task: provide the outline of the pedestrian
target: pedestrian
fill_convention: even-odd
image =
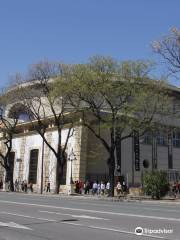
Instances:
[[[98,187],[98,183],[96,181],[93,183],[92,192],[93,195],[97,193]]]
[[[3,189],[3,182],[1,178],[0,183],[0,189]]]
[[[33,184],[31,183],[30,182],[29,187],[31,192],[33,192]]]
[[[101,195],[104,195],[105,191],[105,183],[104,185],[103,181],[101,181],[101,186],[100,187],[101,191]]]
[[[106,184],[106,192],[109,197],[110,194],[110,184],[109,180]]]
[[[83,181],[80,180],[79,183],[79,193],[82,194],[83,193],[83,189],[84,185]]]
[[[15,185],[15,192],[19,191],[19,183],[17,179],[15,181],[14,187]]]
[[[21,189],[24,193],[24,181],[22,181],[21,185]]]
[[[101,185],[98,181],[97,186],[97,195],[100,195],[101,191]]]
[[[79,194],[79,190],[80,188],[78,179],[76,182],[75,180],[75,193]]]
[[[117,197],[118,195],[119,197],[122,192],[122,187],[120,182],[118,182],[116,186]]]
[[[85,194],[89,194],[90,188],[90,182],[88,181],[86,181],[84,185],[85,192],[83,193]]]
[[[127,192],[127,187],[125,181],[123,181],[122,186],[122,192],[125,193]]]
[[[48,182],[47,185],[46,192],[50,192],[50,182]]]
[[[25,179],[24,184],[24,192],[27,193],[27,189],[28,185],[27,187],[27,181]]]

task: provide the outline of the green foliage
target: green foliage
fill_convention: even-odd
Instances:
[[[159,199],[166,195],[169,190],[169,186],[167,178],[167,174],[165,172],[156,170],[156,171],[149,172],[145,172],[144,176],[143,177],[143,184],[145,193],[152,196],[152,198]]]
[[[160,114],[164,113],[167,108],[169,99],[167,93],[165,85],[163,81],[157,81],[153,80],[148,77],[150,71],[152,67],[152,63],[143,61],[134,61],[118,62],[112,58],[108,57],[96,56],[91,58],[87,64],[83,64],[64,66],[63,71],[60,77],[58,77],[54,84],[54,90],[52,93],[53,96],[61,94],[61,96],[68,98],[72,106],[79,111],[84,112],[88,110],[93,116],[93,119],[97,119],[100,128],[114,128],[115,125],[123,131],[129,129],[134,130],[138,129],[143,131],[150,127],[151,123],[153,124],[157,113]],[[85,122],[90,119],[88,114],[87,120],[83,114],[83,119]],[[130,136],[130,132],[126,135]]]
[[[57,77],[54,86],[54,91],[52,95],[56,95],[61,94],[67,98],[70,104],[78,113],[81,119],[81,123],[97,137],[105,148],[108,154],[107,157],[109,159],[108,163],[111,185],[113,190],[114,182],[115,158],[115,150],[123,140],[132,136],[134,131],[138,130],[139,135],[143,135],[146,130],[151,128],[159,118],[159,117],[164,111],[168,99],[164,84],[162,81],[157,81],[150,79],[149,74],[153,63],[141,61],[133,61],[119,62],[110,57],[95,56],[90,59],[87,64],[70,65],[65,68],[61,76]]]

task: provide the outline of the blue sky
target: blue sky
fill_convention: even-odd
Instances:
[[[28,0],[2,0],[0,3],[0,87],[6,86],[9,82],[9,78],[17,72],[25,73],[28,67],[32,64],[44,59],[48,59],[54,61],[60,60],[66,63],[82,63],[87,61],[90,56],[97,55],[108,55],[120,60],[152,59],[156,59],[156,55],[152,51],[150,47],[150,43],[168,33],[172,26],[180,27],[180,0],[119,0]]]

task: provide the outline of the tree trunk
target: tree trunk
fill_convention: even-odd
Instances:
[[[115,140],[116,146],[116,151],[115,149],[116,153],[116,165],[117,169],[116,169],[119,174],[121,175],[121,170],[122,172],[121,167],[121,157],[122,143],[121,136],[121,132],[119,128],[117,128],[116,131],[116,142]]]
[[[6,171],[6,177],[5,182],[9,184],[9,190],[13,192],[14,190],[13,174],[13,170],[9,168],[7,168]]]
[[[59,164],[60,159],[57,159],[56,174],[56,181],[55,194],[59,194],[60,182],[60,162]]]
[[[114,192],[115,182],[114,182],[115,180],[114,175],[115,165],[114,150],[111,154],[109,163],[108,167],[109,165],[109,173],[110,189],[110,196],[113,197],[114,197]]]
[[[63,176],[63,174],[64,164],[60,164],[61,159],[59,157],[57,160],[56,175],[56,181],[55,194],[59,194],[61,180]]]

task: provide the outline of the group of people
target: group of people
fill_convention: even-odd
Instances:
[[[107,194],[109,197],[111,186],[109,181],[96,181],[90,182],[92,181],[87,181],[84,183],[81,181],[75,181],[74,186],[75,193],[82,194],[89,194],[91,193],[93,195],[103,195]],[[127,187],[125,181],[122,182],[122,185],[119,180],[115,185],[116,189],[117,195],[123,194],[123,193],[127,192]]]
[[[85,181],[87,182],[79,181],[75,181],[74,185],[75,187],[75,193],[81,194],[85,193],[83,194],[88,194],[92,193],[93,195],[97,194],[98,195],[102,194],[103,196],[105,193],[109,194],[110,187],[110,183],[109,182],[105,182],[101,181],[102,182],[97,181],[91,182],[93,181]]]
[[[96,181],[93,183],[92,190],[92,194],[95,195],[95,194],[100,195],[104,195],[106,192],[109,196],[110,187],[110,183],[109,181],[105,183],[106,182],[101,181],[101,182]]]
[[[33,184],[31,183],[28,184],[26,180],[24,180],[21,182],[16,179],[14,185],[14,191],[17,192],[21,192],[19,191],[27,193],[29,189],[32,193],[33,191]]]
[[[74,182],[74,192],[78,194],[84,194],[101,195],[105,195],[105,194],[109,195],[110,193],[110,182],[108,181],[86,181],[84,182],[80,180]],[[14,191],[17,192],[23,192],[27,193],[28,191],[33,192],[33,184],[31,183],[28,184],[26,180],[20,181],[19,181],[16,179],[14,183]],[[122,185],[119,181],[115,186],[117,194],[118,195],[127,191],[127,187],[125,183],[123,180]],[[49,181],[46,185],[46,188],[44,189],[46,192],[50,192],[50,183]],[[180,183],[177,191],[177,187],[174,186],[174,190],[175,192],[179,191],[180,193]],[[3,189],[3,182],[1,178],[0,183],[0,189]]]

